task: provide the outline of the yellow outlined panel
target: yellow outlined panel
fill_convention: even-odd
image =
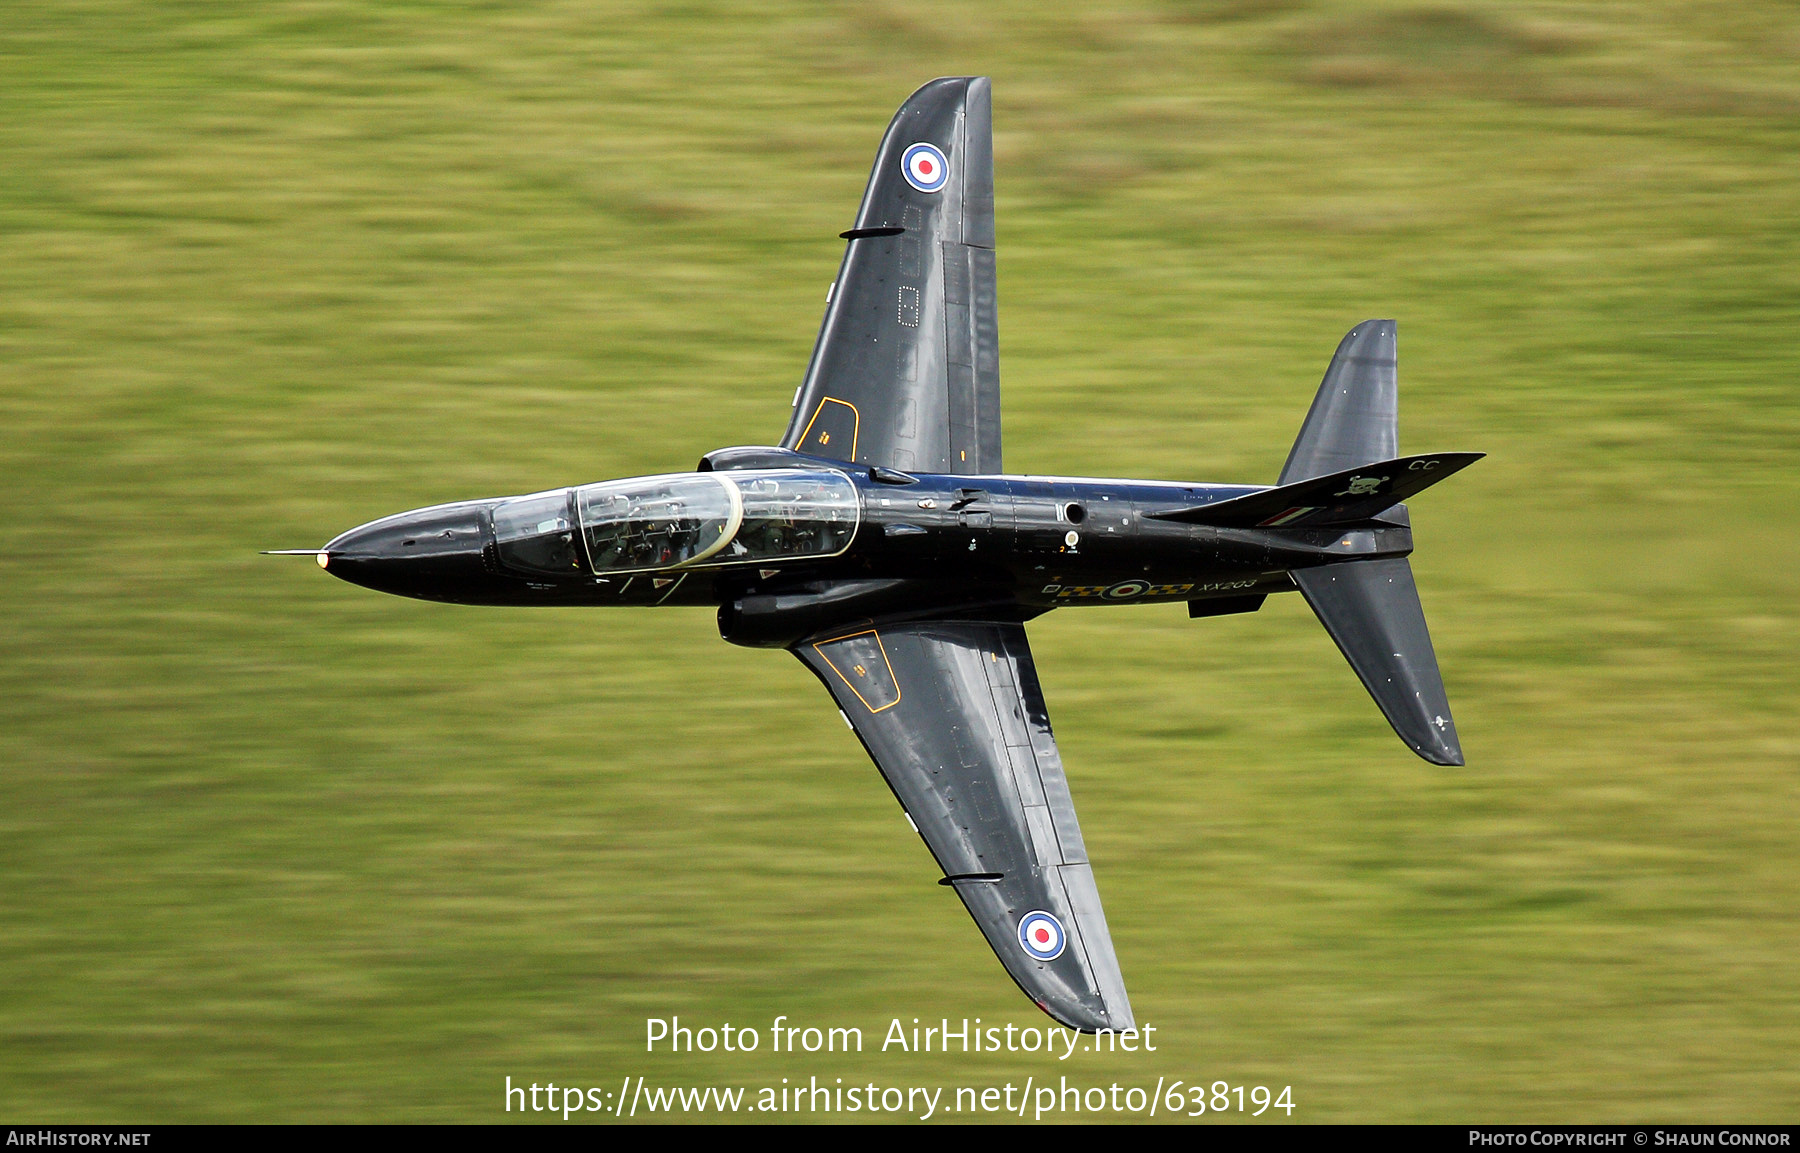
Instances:
[[[860,428],[860,414],[855,405],[835,398],[823,397],[816,408],[796,446],[797,451],[855,462]]]
[[[814,644],[814,648],[871,713],[878,713],[899,704],[901,691],[878,632],[874,628]]]

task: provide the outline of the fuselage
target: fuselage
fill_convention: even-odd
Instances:
[[[1269,593],[1293,590],[1289,571],[1337,561],[1409,554],[1412,535],[1403,522],[1378,521],[1353,529],[1212,528],[1158,517],[1263,490],[1257,486],[1019,475],[986,476],[907,474],[764,448],[735,448],[709,453],[699,470],[423,508],[372,522],[336,537],[319,554],[331,574],[382,591],[429,600],[482,605],[715,606],[722,634],[736,643],[779,647],[853,619],[965,613],[1023,619],[1058,607],[1186,601],[1202,613],[1256,605]]]

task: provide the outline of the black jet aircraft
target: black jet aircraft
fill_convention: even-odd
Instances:
[[[881,145],[781,444],[722,448],[704,455],[695,470],[428,507],[364,524],[309,552],[331,575],[387,593],[471,605],[711,606],[726,642],[791,651],[823,683],[1010,976],[1053,1018],[1080,1031],[1132,1028],[1134,1020],[1027,639],[1026,622],[1055,608],[1178,602],[1196,618],[1257,611],[1269,594],[1300,590],[1406,745],[1432,763],[1464,762],[1407,557],[1414,547],[1404,500],[1473,462],[1480,453],[1398,454],[1395,323],[1359,323],[1341,342],[1275,487],[1006,474],[1002,462],[989,80],[947,77],[924,85],[895,114]]]

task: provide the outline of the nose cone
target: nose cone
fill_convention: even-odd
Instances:
[[[481,557],[486,537],[486,502],[435,506],[384,518],[345,532],[324,547],[320,563],[334,576],[378,591],[433,600],[461,601],[484,583],[487,574]]]

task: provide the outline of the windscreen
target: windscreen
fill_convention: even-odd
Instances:
[[[553,574],[569,574],[581,571],[582,565],[576,540],[570,491],[565,489],[509,500],[495,507],[492,514],[497,548],[502,562],[514,568]]]

